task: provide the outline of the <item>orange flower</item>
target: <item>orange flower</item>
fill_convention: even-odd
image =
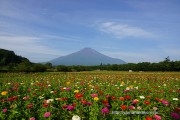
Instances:
[[[0,93],[2,94],[0,95],[4,96],[8,94],[8,92],[6,91],[4,91]]]
[[[126,99],[123,97],[119,97],[120,102],[121,101],[124,101]]]

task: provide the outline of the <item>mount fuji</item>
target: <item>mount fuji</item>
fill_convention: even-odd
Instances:
[[[68,55],[59,57],[49,61],[47,61],[53,64],[51,65],[81,65],[88,66],[104,64],[126,64],[126,62],[120,59],[114,58],[112,58],[103,54],[102,54],[91,48],[84,48],[79,51],[72,53]]]

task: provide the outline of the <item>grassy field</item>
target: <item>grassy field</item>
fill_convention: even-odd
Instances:
[[[72,120],[106,120],[104,119],[115,120],[164,120],[179,119],[180,105],[179,99],[180,97],[180,72],[123,72],[101,71],[95,71],[93,72],[81,72],[61,73],[57,72],[51,73],[31,73],[27,74],[23,73],[0,73],[0,93],[1,91],[0,100],[0,119],[5,120]]]

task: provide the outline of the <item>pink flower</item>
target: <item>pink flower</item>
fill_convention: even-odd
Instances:
[[[162,119],[161,116],[155,114],[153,117],[157,120],[161,120]]]
[[[1,111],[4,113],[6,113],[7,112],[7,108],[6,108]]]
[[[104,114],[109,113],[109,109],[105,107],[106,108],[102,108],[101,111],[101,113],[106,113]]]
[[[22,98],[24,99],[22,100],[27,100],[31,97],[27,96]]]
[[[35,118],[33,117],[28,120],[35,120]]]
[[[46,112],[45,114],[44,112],[44,117],[46,118],[50,116],[52,114],[50,112]]]
[[[95,98],[93,97],[98,97],[98,94],[91,94],[91,97]]]
[[[160,101],[165,105],[169,105],[169,102],[165,100]]]
[[[128,106],[128,108],[131,110],[136,108],[133,106]]]
[[[69,106],[66,108],[70,111],[74,109],[74,106]]]
[[[132,101],[132,104],[136,104],[140,101],[136,99]]]

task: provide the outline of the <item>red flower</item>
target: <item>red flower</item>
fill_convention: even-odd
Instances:
[[[86,105],[87,101],[85,100],[81,100],[81,103],[84,105]]]
[[[84,94],[78,93],[76,93],[75,96],[75,98],[79,99],[84,96],[82,95]]]
[[[76,105],[76,103],[74,103],[71,105],[75,107]]]
[[[50,104],[47,103],[43,104],[43,107],[48,107],[49,105]]]
[[[28,108],[29,108],[29,109],[33,107],[33,104],[29,104],[25,107]]]
[[[144,104],[149,105],[150,103],[150,102],[146,100],[145,99]]]
[[[131,98],[131,96],[127,95],[124,97],[126,100],[130,100]]]
[[[108,105],[108,100],[102,100],[102,104],[107,105]]]
[[[116,98],[117,97],[113,96],[112,95],[111,100],[115,100]]]
[[[101,95],[105,94],[100,90],[98,90],[99,94]]]
[[[122,110],[126,110],[127,108],[127,106],[126,105],[122,105],[120,106]]]
[[[150,116],[146,116],[146,120],[153,120]]]

